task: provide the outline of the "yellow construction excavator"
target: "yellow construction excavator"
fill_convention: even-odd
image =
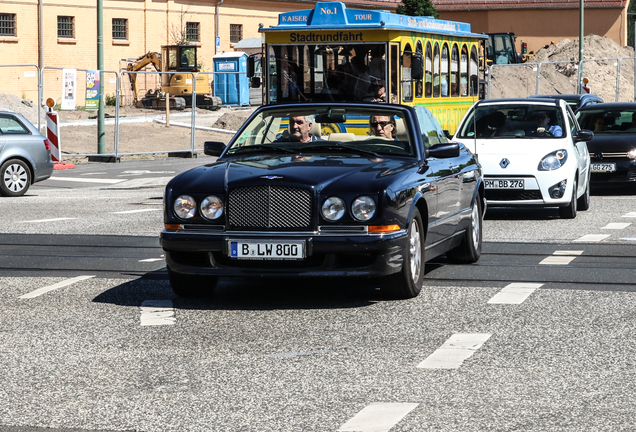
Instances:
[[[162,47],[161,55],[155,52],[149,52],[132,61],[127,63],[127,71],[134,72],[143,70],[146,66],[151,65],[159,72],[169,72],[161,74],[161,89],[149,89],[140,99],[138,85],[138,74],[129,74],[134,99],[133,104],[138,107],[165,109],[166,99],[163,94],[170,94],[170,109],[182,109],[192,106],[193,78],[192,73],[201,72],[197,60],[197,46],[191,45],[170,45]],[[221,108],[222,102],[219,97],[212,96],[209,81],[209,74],[199,74],[196,79],[197,107],[215,110]]]

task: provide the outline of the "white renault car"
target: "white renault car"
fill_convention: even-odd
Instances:
[[[531,206],[558,207],[562,218],[575,218],[578,210],[588,210],[590,202],[590,158],[586,142],[594,138],[591,131],[581,129],[572,111],[564,100],[537,99],[496,99],[479,101],[469,110],[462,120],[453,139],[462,143],[477,155],[484,173],[486,201],[489,207]]]

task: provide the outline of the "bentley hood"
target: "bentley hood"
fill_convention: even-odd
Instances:
[[[354,156],[306,154],[308,155],[260,155],[225,160],[192,169],[181,174],[172,179],[168,186],[178,193],[186,190],[195,193],[221,192],[232,188],[257,184],[273,184],[301,187],[307,187],[321,191],[337,183],[339,190],[345,190],[349,187],[361,192],[365,189],[376,192],[387,187],[408,168],[417,164],[415,160],[379,158]]]

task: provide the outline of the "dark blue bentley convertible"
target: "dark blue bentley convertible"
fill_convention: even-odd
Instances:
[[[458,143],[449,142],[438,123],[426,108],[382,104],[321,104],[313,103],[260,107],[246,122],[227,146],[219,142],[205,142],[205,154],[219,157],[216,162],[184,172],[171,180],[165,190],[165,227],[161,234],[170,282],[175,293],[181,296],[205,295],[213,290],[218,277],[236,276],[307,277],[373,277],[378,279],[385,294],[394,298],[415,297],[422,289],[425,261],[443,254],[452,262],[471,263],[479,260],[482,243],[482,222],[485,205],[481,169],[473,154]]]

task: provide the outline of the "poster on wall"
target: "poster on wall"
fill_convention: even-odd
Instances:
[[[93,111],[98,110],[99,106],[99,100],[100,78],[98,71],[90,70],[86,72],[86,88],[85,107],[87,111]]]
[[[63,69],[63,93],[61,107],[62,110],[75,110],[76,106],[76,95],[77,73],[76,69]]]

